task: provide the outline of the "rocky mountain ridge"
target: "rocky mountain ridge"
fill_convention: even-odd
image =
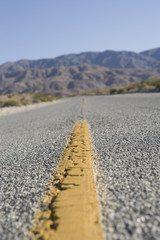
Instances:
[[[160,78],[160,71],[157,69],[114,69],[103,67],[96,65],[91,65],[83,64],[83,65],[55,67],[51,68],[39,69],[30,69],[18,71],[4,71],[2,74],[0,71],[0,93],[6,94],[11,93],[37,92],[50,93],[58,95],[66,95],[75,94],[96,89],[100,89],[108,87],[130,85],[131,83],[135,83],[147,80],[151,78]]]
[[[0,66],[0,93],[3,94],[13,93],[36,92],[50,93],[60,95],[76,94],[82,92],[114,86],[123,86],[147,80],[153,78],[160,78],[160,48],[150,50],[138,53],[124,51],[120,52],[112,51],[106,51],[101,53],[85,52],[87,53],[65,55],[52,59],[28,60],[22,60],[12,63],[6,63]]]
[[[127,51],[113,51],[109,50],[102,52],[86,52],[78,54],[70,54],[61,56],[51,59],[28,60],[20,60],[16,62],[12,62],[4,63],[4,64],[0,66],[0,71],[4,70],[6,71],[23,70],[36,68],[37,69],[49,68],[53,67],[68,66],[83,64],[99,65],[102,66],[110,68],[138,68],[142,69],[151,68],[160,68],[160,48],[156,48],[156,49],[149,50],[138,53]]]

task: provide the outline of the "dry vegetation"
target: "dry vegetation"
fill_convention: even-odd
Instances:
[[[61,97],[45,93],[24,93],[22,94],[10,94],[0,95],[0,107],[20,106],[24,106],[26,105],[38,103],[43,102],[50,102],[54,100],[57,100]]]
[[[144,92],[160,92],[160,79],[153,79],[146,81],[142,81],[142,82],[129,85],[128,85],[124,87],[117,87],[109,88],[99,89],[92,91],[84,92],[80,95],[106,95],[116,94],[127,93]]]
[[[160,79],[153,79],[146,81],[142,81],[142,82],[120,87],[114,87],[92,90],[94,91],[86,91],[79,94],[76,94],[68,95],[69,97],[87,95],[108,95],[125,93],[146,92],[160,92]],[[36,93],[32,93],[10,94],[6,94],[0,95],[0,107],[19,106],[23,106],[38,103],[45,102],[49,102],[60,99],[63,96],[58,96],[46,93],[42,93],[38,92]]]

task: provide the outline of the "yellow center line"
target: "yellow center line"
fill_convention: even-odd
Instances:
[[[88,123],[85,121],[80,121],[75,124],[68,142],[69,142],[61,162],[62,163],[58,173],[55,175],[53,181],[55,185],[51,184],[50,188],[43,201],[44,207],[44,211],[37,211],[35,214],[34,224],[31,229],[32,239],[55,240],[102,240],[102,233],[99,216],[99,211],[93,169],[93,164],[91,143]]]
[[[86,106],[86,101],[84,97],[82,100],[82,105],[83,107]]]

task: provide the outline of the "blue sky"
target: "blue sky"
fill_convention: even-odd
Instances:
[[[61,55],[71,53],[78,53],[86,51],[123,50],[128,50],[138,52],[149,49],[160,47],[160,32],[159,28],[160,22],[160,0],[73,0],[0,0],[0,64],[9,61],[16,61],[20,59],[28,59],[51,58]]]

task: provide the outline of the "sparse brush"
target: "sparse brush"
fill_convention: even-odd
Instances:
[[[33,99],[36,103],[36,101],[46,102],[56,100],[60,98],[59,96],[55,96],[50,94],[44,93],[35,93],[33,97]]]
[[[41,93],[20,93],[16,94],[12,94],[0,95],[0,105],[1,109],[2,107],[19,106],[24,106],[29,105],[35,103],[47,102],[60,99],[60,96],[52,95],[53,94]]]
[[[4,106],[3,105],[3,101],[0,101],[0,107]]]
[[[156,89],[160,90],[160,80],[156,82],[155,85]]]
[[[1,107],[5,107],[16,106],[21,106],[20,102],[17,100],[8,100],[3,102]]]
[[[110,94],[114,94],[117,93],[117,89],[115,88],[111,88],[109,92]]]
[[[21,101],[21,104],[25,106],[31,104],[33,102],[31,100],[23,99],[19,100]]]
[[[124,92],[126,90],[123,88],[121,88],[117,90],[118,95],[119,94]]]

